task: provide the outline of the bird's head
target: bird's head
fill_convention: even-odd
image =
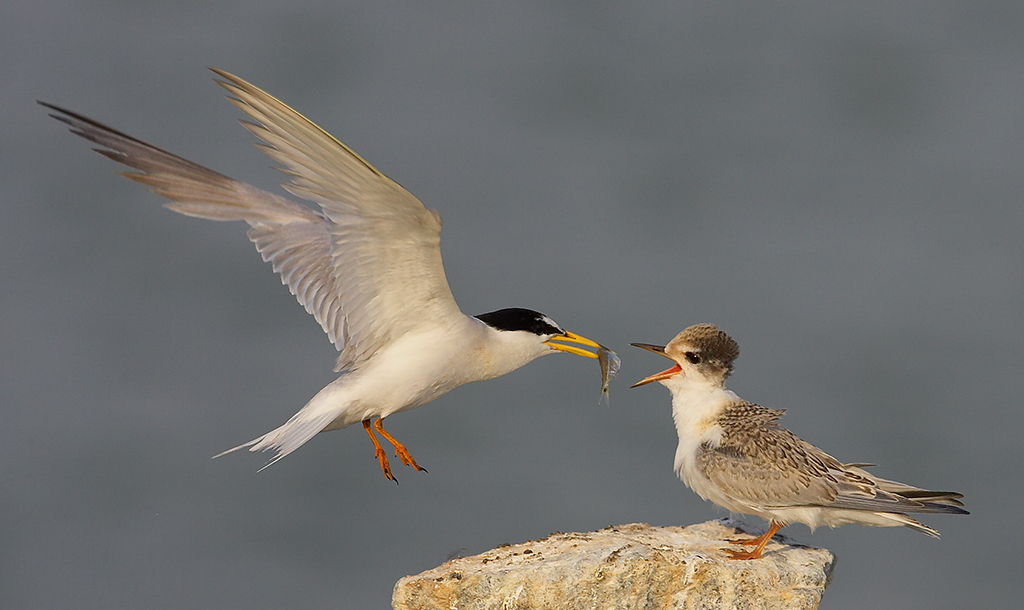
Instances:
[[[650,344],[632,343],[631,345],[659,354],[676,362],[673,367],[645,378],[633,385],[635,387],[657,381],[667,386],[676,381],[691,381],[722,385],[733,369],[733,363],[739,354],[739,346],[734,340],[716,326],[709,324],[698,324],[685,329],[664,347]]]
[[[598,349],[600,345],[593,341],[563,329],[555,321],[543,314],[532,310],[520,308],[509,308],[474,316],[479,320],[499,333],[510,348],[516,346],[528,353],[530,359],[558,351],[566,352],[590,358],[598,358],[597,354],[577,346],[580,345]]]

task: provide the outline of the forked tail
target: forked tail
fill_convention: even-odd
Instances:
[[[250,451],[275,451],[274,456],[258,471],[262,471],[297,449],[317,434],[326,428],[337,415],[333,413],[324,413],[309,420],[301,416],[305,410],[301,410],[290,418],[285,424],[257,438],[216,455],[212,459],[246,448]]]

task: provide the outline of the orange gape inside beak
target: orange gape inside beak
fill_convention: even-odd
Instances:
[[[636,387],[650,383],[655,381],[659,381],[673,376],[681,372],[682,369],[677,362],[673,367],[659,373],[647,377],[630,387]]]

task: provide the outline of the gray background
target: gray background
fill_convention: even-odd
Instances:
[[[945,535],[941,542],[905,529],[785,530],[801,541],[832,549],[840,560],[824,608],[1013,607],[1020,602],[1022,389],[1024,173],[1024,5],[1018,2],[800,3],[657,2],[645,3],[223,2],[8,2],[0,5],[0,388],[0,608],[386,608],[396,579],[499,544],[623,523],[689,524],[725,514],[683,487],[670,468],[676,440],[663,387],[626,388],[667,363],[626,343],[667,341],[693,322],[721,324],[744,348],[730,386],[746,399],[790,411],[783,423],[844,461],[876,461],[879,475],[965,493],[972,517],[928,517]],[[545,358],[497,381],[465,387],[424,408],[391,418],[389,428],[431,472],[397,469],[400,487],[384,480],[359,427],[321,436],[262,474],[263,455],[237,454],[211,462],[209,456],[278,426],[329,380],[335,350],[252,249],[241,226],[196,220],[171,213],[36,106],[36,98],[67,106],[227,174],[271,189],[281,177],[238,125],[206,65],[229,69],[281,98],[339,137],[445,217],[443,252],[453,293],[469,314],[518,305],[544,311],[570,329],[616,348],[625,360],[608,408],[599,405],[595,362],[566,356]]]

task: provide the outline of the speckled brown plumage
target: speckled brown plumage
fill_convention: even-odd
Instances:
[[[777,424],[786,411],[769,409],[742,399],[724,387],[740,347],[726,334],[711,324],[699,324],[683,330],[665,347],[649,344],[632,344],[675,361],[675,366],[641,380],[636,386],[658,381],[672,392],[673,418],[679,439],[674,466],[681,479],[700,496],[734,512],[758,515],[771,522],[769,533],[751,542],[756,548],[749,552],[729,551],[735,559],[758,559],[772,533],[787,523],[802,522],[812,529],[822,525],[834,527],[848,523],[885,527],[906,526],[938,538],[938,531],[909,517],[908,513],[966,514],[958,493],[927,490],[876,477],[864,470],[865,464],[843,463]]]
[[[705,475],[731,495],[749,503],[769,506],[782,505],[821,505],[830,503],[843,493],[859,493],[874,496],[874,488],[868,479],[847,471],[839,461],[802,440],[788,430],[775,423],[785,412],[742,401],[730,406],[716,421],[723,431],[720,444],[703,443],[698,452],[698,460]]]

